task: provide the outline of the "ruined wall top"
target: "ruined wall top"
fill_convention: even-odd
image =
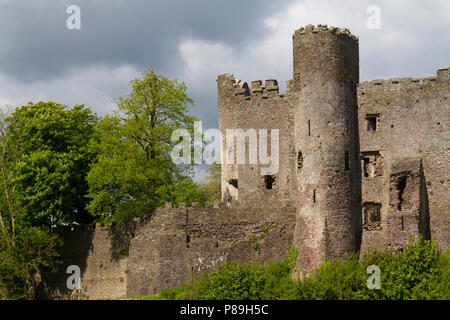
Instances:
[[[376,79],[369,81],[361,82],[358,86],[361,93],[368,91],[378,91],[382,90],[389,91],[396,91],[400,89],[422,89],[432,87],[444,86],[444,87],[449,85],[450,73],[450,68],[442,68],[437,71],[437,75],[435,76],[423,78],[400,78],[380,79]]]
[[[359,41],[359,38],[351,33],[348,28],[329,27],[326,25],[319,24],[316,26],[310,24],[305,27],[301,27],[294,32],[293,37],[296,37],[301,35],[305,35],[309,33],[328,33],[345,36],[350,38],[356,41]]]
[[[263,84],[262,80],[251,80],[251,86],[249,86],[247,82],[240,80],[242,79],[236,78],[230,74],[223,74],[218,76],[219,88],[229,86],[232,88],[233,93],[235,97],[241,97],[245,100],[251,100],[255,98],[266,99],[274,97],[279,97],[283,98],[288,92],[279,92],[279,87],[277,79],[266,79]],[[230,82],[227,84],[223,83],[223,81]]]

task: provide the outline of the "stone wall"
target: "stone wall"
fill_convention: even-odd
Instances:
[[[36,290],[36,299],[116,299],[158,293],[161,289],[179,285],[188,280],[192,274],[206,270],[210,270],[220,263],[235,261],[241,264],[259,261],[282,260],[287,256],[292,245],[295,222],[295,210],[292,204],[277,208],[249,209],[236,203],[228,207],[224,202],[220,208],[200,208],[195,202],[192,207],[187,208],[182,204],[177,208],[161,208],[130,223],[115,227],[105,228],[98,225],[83,226],[67,234],[62,252],[63,262],[61,270],[56,276],[44,273],[42,282]],[[66,285],[67,278],[71,275],[65,272],[70,265],[78,265],[81,270],[81,290],[69,290]]]
[[[128,247],[133,228],[128,224],[119,228],[117,227],[105,228],[99,225],[89,225],[80,227],[67,234],[64,240],[64,246],[61,251],[62,261],[61,269],[55,276],[43,271],[42,278],[43,280],[36,290],[36,299],[100,299],[123,298],[126,296],[127,279],[127,273]],[[75,265],[81,268],[81,290],[68,290],[66,282],[71,274],[67,274],[66,271],[69,265]]]
[[[255,207],[276,206],[276,202],[282,205],[295,200],[295,155],[294,144],[293,117],[290,90],[280,94],[277,79],[267,79],[264,83],[260,80],[253,80],[250,86],[245,82],[235,78],[231,75],[225,74],[218,77],[218,104],[220,129],[226,143],[222,143],[222,196],[229,201],[238,201],[242,204]],[[267,164],[262,164],[261,154],[266,148],[261,148],[260,139],[267,141],[267,153],[268,157],[272,154],[271,145],[272,134],[274,129],[278,130],[279,146],[276,172],[264,174],[264,169],[271,166]],[[252,130],[256,135],[245,137],[245,160],[242,164],[238,164],[238,151],[239,140],[234,137],[227,136],[227,129],[240,130],[245,134]],[[251,163],[250,156],[254,156],[255,162]],[[233,138],[235,143],[226,146]],[[255,143],[248,144],[253,138]],[[268,184],[269,175],[271,180]]]
[[[393,159],[401,159],[418,158],[422,159],[425,188],[429,210],[429,219],[431,237],[436,238],[440,247],[447,247],[450,243],[450,220],[449,175],[450,137],[449,68],[438,70],[436,77],[377,80],[360,83],[358,90],[359,120],[362,161],[362,178],[363,204],[375,203],[380,205],[381,217],[380,229],[374,230],[363,229],[363,250],[385,247],[390,236],[387,223],[393,211],[390,211],[390,178],[392,174]]]
[[[210,270],[222,262],[228,262],[235,261],[241,264],[265,260],[282,260],[287,256],[292,244],[295,221],[295,210],[293,205],[276,208],[250,209],[235,203],[229,207],[224,204],[219,208],[170,208],[158,209],[150,221],[137,230],[136,236],[131,242],[128,263],[127,296],[155,294],[163,288],[176,286],[189,279],[190,275],[205,270]]]
[[[388,237],[387,246],[395,250],[399,249],[406,245],[411,237],[417,239],[421,233],[425,239],[430,239],[428,201],[421,159],[416,158],[414,159],[406,159],[394,160],[392,163],[389,185],[389,204],[387,218],[387,229]]]

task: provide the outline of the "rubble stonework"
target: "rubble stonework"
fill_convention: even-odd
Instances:
[[[343,258],[348,253],[388,247],[398,249],[405,245],[410,237],[435,238],[442,249],[450,245],[449,155],[450,139],[449,68],[439,69],[436,77],[377,80],[359,83],[359,56],[358,39],[346,29],[310,25],[295,31],[293,38],[293,79],[287,81],[287,90],[280,94],[277,79],[255,80],[249,85],[229,74],[219,75],[217,81],[220,132],[225,136],[226,129],[256,129],[279,130],[279,171],[269,177],[260,174],[264,164],[233,164],[222,162],[222,189],[223,201],[218,208],[180,205],[175,208],[168,204],[120,231],[96,227],[72,233],[64,251],[65,264],[79,264],[82,270],[82,293],[75,298],[116,298],[157,293],[162,288],[179,285],[194,273],[214,268],[218,263],[229,261],[243,263],[284,258],[292,245],[298,249],[297,276],[320,264],[323,258]],[[75,296],[58,282],[59,290],[41,288],[41,297],[66,298]],[[222,145],[223,161],[228,150]],[[60,275],[61,282],[69,275]]]

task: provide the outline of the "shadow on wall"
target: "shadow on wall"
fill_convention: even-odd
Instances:
[[[429,203],[427,186],[425,177],[424,172],[422,160],[421,159],[420,166],[420,200],[419,223],[419,234],[421,234],[425,240],[431,240],[430,216],[429,207]]]
[[[131,239],[135,237],[137,229],[145,224],[150,220],[152,215],[151,212],[147,212],[136,218],[131,221],[115,224],[108,228],[108,235],[111,242],[110,255],[111,253],[111,260],[116,262],[125,256],[129,256],[129,250]]]
[[[95,225],[84,225],[76,227],[73,231],[68,231],[63,238],[64,244],[60,251],[62,262],[56,275],[51,273],[49,270],[41,270],[41,282],[37,287],[35,293],[35,299],[41,300],[59,298],[67,298],[72,296],[73,292],[67,288],[67,278],[71,275],[66,273],[67,267],[71,265],[76,265],[80,267],[82,279],[86,270],[89,254],[92,250]]]

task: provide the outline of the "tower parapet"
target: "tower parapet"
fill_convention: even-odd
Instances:
[[[293,136],[292,123],[293,117],[289,92],[280,93],[277,79],[256,80],[250,81],[251,85],[231,75],[220,75],[218,79],[219,109],[219,121],[223,140],[222,147],[222,199],[229,202],[237,201],[248,206],[274,206],[292,201],[295,187],[295,178],[293,174]],[[238,163],[238,155],[241,145],[245,145],[245,162]],[[230,137],[227,133],[233,129],[236,135]],[[267,164],[264,154],[271,159]],[[271,173],[265,173],[267,168],[272,168]],[[260,143],[265,139],[266,145]],[[278,137],[278,142],[273,142]]]

